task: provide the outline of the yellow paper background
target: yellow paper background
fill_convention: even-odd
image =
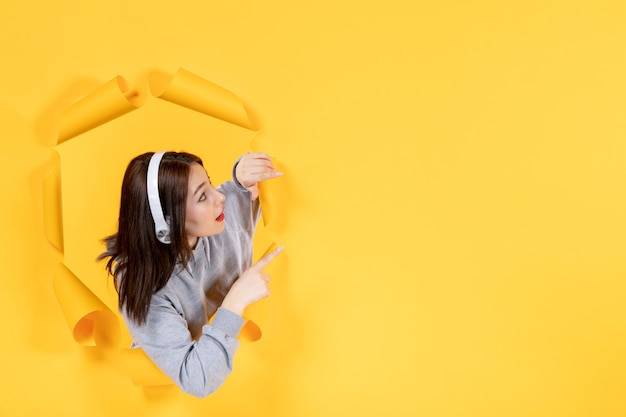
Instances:
[[[246,416],[622,416],[626,414],[626,315],[625,299],[626,207],[626,59],[626,7],[617,1],[512,2],[491,1],[389,2],[378,4],[321,1],[305,5],[291,2],[111,1],[9,2],[1,3],[0,125],[4,155],[1,180],[6,235],[2,245],[2,336],[0,415],[126,416],[219,415]],[[128,377],[119,351],[76,344],[52,288],[55,269],[61,261],[104,303],[114,310],[114,293],[101,268],[92,261],[101,249],[96,239],[114,230],[120,180],[129,157],[144,151],[178,147],[202,154],[215,181],[226,180],[233,159],[250,148],[270,152],[286,175],[262,190],[272,210],[263,241],[276,240],[287,248],[271,269],[273,296],[248,311],[264,331],[260,341],[243,345],[235,360],[235,371],[218,393],[199,401],[171,387],[136,387]],[[52,150],[62,110],[119,74],[147,100],[144,106],[58,146],[63,187],[63,256],[45,237],[41,184],[57,161]],[[180,66],[235,93],[245,103],[259,135],[149,96],[146,77],[154,68],[173,73]],[[121,346],[129,341],[122,330]]]

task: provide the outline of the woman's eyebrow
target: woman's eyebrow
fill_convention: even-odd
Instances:
[[[195,196],[200,189],[206,184],[206,182],[202,182],[196,189],[193,194]]]

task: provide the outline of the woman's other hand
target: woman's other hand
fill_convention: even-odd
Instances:
[[[258,183],[262,181],[275,178],[284,174],[276,170],[270,156],[264,153],[245,153],[240,159],[237,165],[235,173],[237,181],[245,188],[251,192],[251,196],[253,200],[257,198],[259,193],[258,188]]]

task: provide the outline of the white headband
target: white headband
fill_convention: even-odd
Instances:
[[[170,244],[170,231],[169,224],[167,223],[162,210],[159,194],[158,185],[158,173],[161,160],[163,156],[167,151],[154,153],[150,160],[147,175],[147,190],[150,209],[155,226],[155,233],[158,240],[165,244]]]

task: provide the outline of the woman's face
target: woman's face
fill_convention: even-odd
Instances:
[[[204,168],[200,164],[194,163],[190,167],[186,208],[186,212],[185,231],[188,237],[190,246],[194,247],[199,237],[210,236],[221,233],[224,229],[224,207],[225,195],[217,191],[212,185]]]

